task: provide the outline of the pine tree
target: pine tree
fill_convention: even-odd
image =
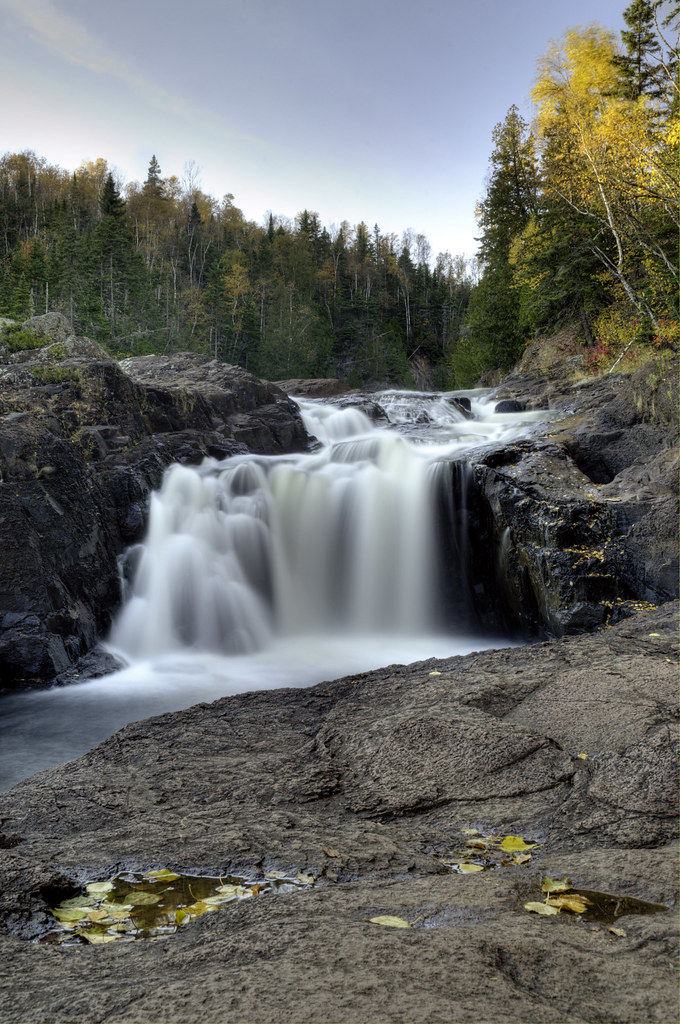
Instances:
[[[109,171],[103,186],[99,202],[102,217],[111,217],[117,220],[124,219],[126,206],[115,183],[112,173]]]
[[[164,184],[161,177],[161,170],[160,165],[155,155],[153,155],[149,164],[147,176],[142,188],[143,194],[147,197],[157,199],[161,199],[165,197],[165,191]]]
[[[619,73],[621,92],[626,98],[634,100],[645,94],[658,99],[663,95],[662,80],[663,71],[660,67],[661,47],[655,31],[654,4],[646,0],[633,0],[632,4],[622,13],[628,29],[621,31],[621,37],[626,49],[625,55],[618,54],[614,56],[614,63]]]

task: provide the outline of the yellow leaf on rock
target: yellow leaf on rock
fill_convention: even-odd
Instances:
[[[543,915],[554,915],[558,913],[557,908],[551,906],[541,902],[529,902],[524,904],[524,907],[527,911]]]
[[[150,880],[161,881],[169,881],[179,879],[180,875],[165,868],[163,869],[155,870],[151,870],[147,872],[145,877]]]
[[[399,928],[407,928],[411,927],[411,923],[404,919],[396,916],[386,915],[381,915],[368,919],[370,923],[378,924],[383,926]]]
[[[527,863],[531,861],[531,854],[527,853],[523,854],[520,854],[513,858],[512,862],[519,865]]]
[[[577,756],[578,759],[583,759],[583,760],[587,759],[587,754],[585,753],[579,753]]]
[[[299,882],[306,885],[310,885],[315,882],[315,878],[313,875],[302,873],[304,872],[299,871],[296,877]]]
[[[463,834],[470,835],[479,835],[479,831],[473,828],[464,828],[460,830]]]
[[[507,835],[503,839],[500,845],[500,848],[505,851],[511,852],[528,850],[537,846],[538,844],[534,842],[527,842],[519,836]]]
[[[322,850],[325,855],[331,858],[339,858],[341,855],[339,851],[333,847],[327,846],[323,846]]]
[[[553,878],[550,876],[546,876],[542,881],[541,887],[543,892],[547,893],[562,892],[570,890],[573,886],[571,879],[566,877],[560,880]]]
[[[225,884],[217,887],[217,892],[226,896],[236,896],[243,895],[243,887],[238,885],[229,884]]]
[[[470,863],[461,863],[457,865],[460,872],[466,873],[470,873],[482,871],[484,870],[484,866],[476,864]]]
[[[545,901],[548,906],[556,907],[559,910],[565,909],[577,914],[580,914],[586,911],[588,905],[592,905],[592,901],[587,898],[576,893],[553,897]]]
[[[278,879],[285,878],[287,874],[283,871],[273,870],[265,873],[265,878],[272,879]]]
[[[440,671],[434,670],[429,673],[430,676],[437,676],[441,675],[441,672]]]
[[[616,927],[609,927],[608,930],[611,933],[620,937],[626,937],[627,934],[624,929]]]
[[[647,635],[650,637],[660,637],[660,634],[658,633],[651,633]]]

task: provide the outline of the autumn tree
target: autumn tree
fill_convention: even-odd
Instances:
[[[585,246],[639,314],[649,320],[658,332],[658,318],[677,286],[677,261],[670,245],[669,227],[678,225],[678,167],[668,160],[669,138],[668,126],[659,123],[653,99],[644,93],[632,99],[617,94],[618,76],[615,43],[612,34],[597,26],[570,31],[542,57],[533,96],[537,107],[537,130],[544,163],[543,185],[546,195],[569,210],[583,237]]]

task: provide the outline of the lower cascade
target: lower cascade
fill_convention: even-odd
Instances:
[[[375,422],[358,407],[299,400],[307,431],[319,441],[312,452],[283,456],[238,455],[222,461],[207,458],[200,467],[174,466],[167,471],[160,489],[152,498],[146,540],[130,549],[122,560],[123,604],[106,645],[128,666],[111,675],[70,686],[4,697],[0,729],[0,789],[40,769],[80,754],[128,722],[245,690],[306,685],[395,663],[406,663],[507,644],[507,638],[484,635],[470,628],[469,606],[473,599],[466,577],[468,521],[466,451],[524,434],[538,413],[496,414],[483,392],[468,392],[470,411],[448,395],[384,392],[373,396],[369,408],[385,413]]]

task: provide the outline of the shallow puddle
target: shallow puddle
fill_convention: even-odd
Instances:
[[[537,850],[541,844],[534,840],[512,835],[484,834],[475,829],[462,829],[463,833],[469,837],[464,844],[464,848],[454,850],[448,849],[434,852],[433,856],[446,868],[457,873],[474,873],[498,867],[529,864],[532,858],[532,851]]]
[[[626,915],[648,915],[666,911],[670,909],[667,905],[655,903],[632,897],[623,896],[600,891],[579,888],[575,890],[569,890],[569,895],[574,895],[585,898],[588,902],[584,911],[579,915],[583,920],[610,925]]]
[[[221,907],[268,893],[293,891],[310,888],[316,880],[311,876],[300,873],[296,876],[289,876],[282,872],[272,871],[255,881],[232,875],[216,877],[181,875],[165,869],[144,873],[122,873],[107,881],[87,883],[84,894],[66,900],[51,909],[56,926],[39,941],[58,945],[92,944],[143,939],[151,940],[175,933],[178,929],[207,913],[217,912]]]

